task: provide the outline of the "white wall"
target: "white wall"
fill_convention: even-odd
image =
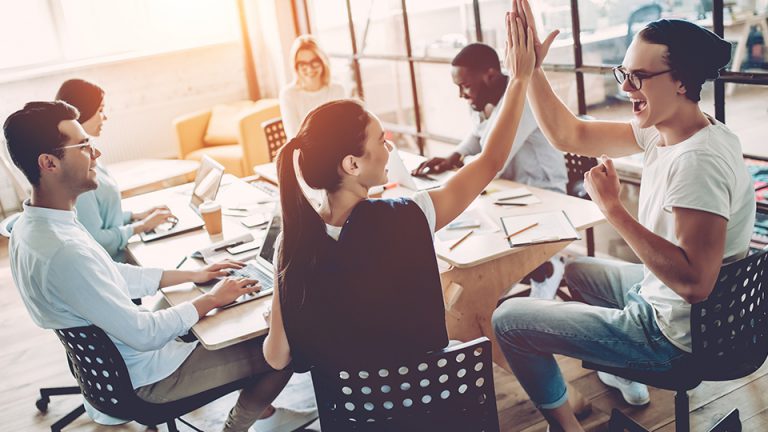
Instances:
[[[39,75],[28,79],[0,82],[0,117],[2,121],[28,101],[53,99],[60,84],[67,79],[78,77],[96,83],[106,90],[105,99],[108,119],[99,142],[105,163],[138,158],[171,158],[177,156],[177,148],[171,120],[178,115],[210,107],[214,104],[248,98],[241,45],[237,42],[136,59],[118,61]],[[16,207],[15,197],[8,176],[0,170],[0,200],[7,211]]]

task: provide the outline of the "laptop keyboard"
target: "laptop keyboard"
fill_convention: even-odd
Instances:
[[[242,268],[233,270],[229,275],[229,277],[240,278],[246,278],[259,281],[262,288],[262,292],[267,289],[271,290],[273,287],[273,275],[268,276],[253,263],[249,262]]]

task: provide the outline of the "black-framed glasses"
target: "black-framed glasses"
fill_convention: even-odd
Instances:
[[[97,149],[94,141],[87,137],[83,142],[76,144],[59,147],[59,149],[76,148],[81,148],[86,147],[89,152],[91,157],[96,157],[97,153]]]
[[[322,67],[323,65],[322,61],[318,59],[314,59],[314,60],[308,62],[302,61],[297,61],[296,64],[297,69],[306,68],[318,69]]]
[[[648,74],[644,73],[627,72],[622,66],[617,66],[612,69],[616,81],[621,85],[626,81],[628,81],[630,86],[633,90],[641,90],[643,80],[652,78],[672,71],[674,69],[669,69],[662,71]]]

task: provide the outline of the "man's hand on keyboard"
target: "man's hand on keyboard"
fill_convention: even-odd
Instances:
[[[252,279],[242,278],[225,278],[214,286],[207,295],[211,296],[218,307],[224,306],[230,304],[243,294],[247,294],[257,292],[261,289],[259,282]]]
[[[193,272],[191,282],[202,284],[210,281],[216,278],[226,277],[235,269],[240,269],[244,267],[245,263],[233,260],[227,260],[207,266],[198,271]]]

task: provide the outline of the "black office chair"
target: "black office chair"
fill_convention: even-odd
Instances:
[[[768,304],[766,297],[768,286],[768,250],[764,249],[739,261],[723,266],[719,274],[715,288],[708,299],[691,307],[691,325],[693,353],[674,364],[668,372],[653,372],[611,367],[585,362],[583,367],[606,372],[655,387],[675,391],[675,432],[688,432],[690,428],[688,396],[686,392],[695,388],[703,381],[724,381],[737,379],[749,375],[760,368],[768,355]],[[615,408],[609,422],[609,431],[648,432],[645,428]],[[738,409],[734,409],[711,428],[709,432],[725,432],[742,431]]]
[[[591,169],[599,164],[597,159],[593,157],[583,156],[571,153],[565,153],[566,166],[568,177],[568,182],[566,186],[566,190],[568,195],[588,200],[591,200],[584,187],[584,174]],[[592,227],[586,230],[587,251],[587,255],[591,257],[595,257],[594,231]],[[585,115],[581,117],[591,119]]]
[[[280,148],[285,144],[287,139],[284,130],[283,122],[281,118],[276,118],[263,122],[261,125],[264,131],[267,142],[270,160],[270,163],[274,161]]]
[[[196,431],[201,431],[180,417],[229,393],[243,388],[250,382],[251,378],[242,379],[180,400],[159,404],[147,402],[136,395],[123,359],[112,341],[103,330],[94,325],[57,330],[55,332],[66,349],[71,372],[78,382],[80,390],[85,398],[93,407],[110,416],[133,421],[149,426],[166,423],[169,431],[177,432],[176,418]],[[85,410],[81,404],[78,414],[66,423],[57,422],[50,430],[59,431]]]
[[[491,343],[487,338],[481,337],[476,340],[427,354],[421,359],[403,362],[395,365],[369,365],[353,370],[320,371],[317,367],[312,370],[312,375],[322,432],[349,431],[421,431],[430,430],[470,432],[475,431],[499,431],[499,427],[493,378]]]

